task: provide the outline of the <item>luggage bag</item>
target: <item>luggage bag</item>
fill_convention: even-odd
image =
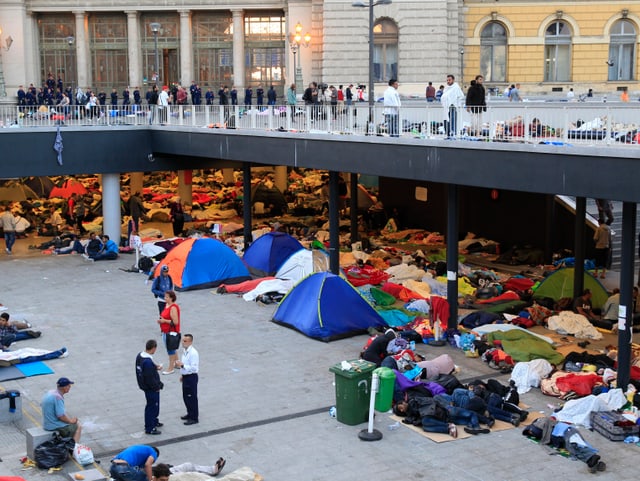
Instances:
[[[637,436],[640,431],[640,426],[637,424],[633,424],[627,419],[619,413],[612,411],[601,411],[599,412],[591,412],[590,418],[593,429],[604,436],[608,439],[614,441],[622,441],[629,436]],[[622,422],[625,425],[617,425]]]

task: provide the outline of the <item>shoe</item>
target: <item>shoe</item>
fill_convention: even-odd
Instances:
[[[163,370],[162,375],[170,375],[174,373],[175,371],[176,370],[173,370],[169,371],[164,371]]]
[[[474,435],[481,434],[486,434],[490,433],[490,430],[485,428],[479,428],[481,427],[475,428],[469,427],[465,427],[464,430],[466,433]]]
[[[161,422],[157,422],[156,427],[156,428],[158,427],[162,427],[165,425]]]
[[[184,425],[189,425],[198,424],[198,421],[190,419],[187,419],[184,423]]]
[[[495,424],[495,419],[493,418],[489,418],[486,424],[489,428],[492,428]]]
[[[187,420],[189,419],[189,415],[184,415],[179,418],[182,420]]]
[[[214,465],[214,469],[213,476],[217,476],[222,470],[226,464],[226,460],[224,458],[220,457],[216,462]]]
[[[513,415],[511,419],[511,423],[514,427],[518,427],[520,424],[520,415]]]
[[[606,463],[602,461],[599,461],[596,466],[596,470],[602,472],[606,470]]]
[[[155,428],[150,431],[146,431],[146,434],[151,435],[159,435],[162,433],[156,428]]]
[[[455,424],[451,423],[448,425],[448,429],[449,435],[453,437],[453,438],[457,438],[458,436],[457,427]]]
[[[522,422],[526,420],[529,414],[529,412],[527,411],[522,411],[520,414],[520,421]]]
[[[26,333],[32,338],[37,338],[41,336],[41,332],[40,331],[32,330],[27,330]]]

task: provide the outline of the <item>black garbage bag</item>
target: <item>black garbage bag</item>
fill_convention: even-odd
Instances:
[[[62,465],[70,458],[70,454],[74,448],[76,442],[71,438],[67,438],[61,437],[57,432],[53,432],[53,437],[37,446],[34,453],[37,466],[42,469],[48,469],[54,467],[58,467]]]

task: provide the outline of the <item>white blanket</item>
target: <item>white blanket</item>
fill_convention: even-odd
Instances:
[[[597,340],[602,339],[603,335],[589,322],[585,316],[569,311],[562,311],[557,315],[555,315],[548,318],[547,328],[564,335],[569,334],[574,336],[577,338],[585,338]]]
[[[533,387],[539,387],[541,379],[548,376],[554,367],[545,359],[535,359],[528,362],[518,362],[514,367],[511,374],[511,378],[515,383],[519,394],[523,394],[529,391]]]
[[[295,282],[291,280],[273,279],[275,280],[267,280],[262,282],[254,289],[244,294],[242,298],[246,301],[254,301],[259,295],[271,292],[276,292],[284,294],[288,293],[292,288]]]
[[[590,429],[590,413],[594,411],[612,411],[621,408],[627,401],[621,389],[614,389],[596,396],[590,395],[585,397],[567,401],[561,410],[554,415],[559,421],[571,423],[584,426]]]

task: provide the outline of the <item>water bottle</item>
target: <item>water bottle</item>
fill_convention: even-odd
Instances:
[[[334,406],[330,408],[329,413],[330,417],[335,418],[337,413],[336,407]]]
[[[391,431],[397,430],[400,426],[400,423],[398,422],[396,422],[388,426],[388,430]]]
[[[411,340],[413,341],[410,341],[410,349],[415,352],[416,345],[415,341]]]

